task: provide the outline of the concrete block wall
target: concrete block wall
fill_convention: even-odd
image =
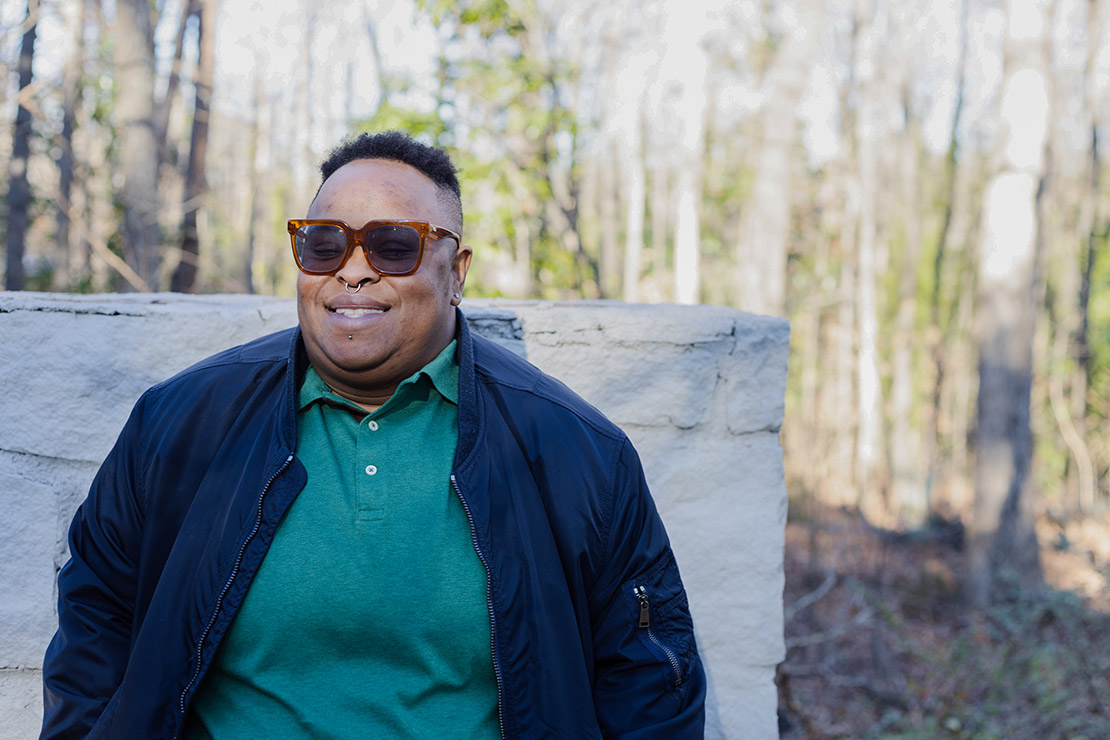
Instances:
[[[782,569],[786,497],[778,430],[782,422],[789,335],[787,322],[717,307],[634,305],[607,302],[465,301],[462,307],[476,332],[501,342],[574,389],[623,428],[635,443],[679,560],[711,683],[707,738],[750,740],[777,738],[774,666],[783,658]],[[292,300],[245,296],[121,295],[81,296],[0,292],[0,462],[0,740],[35,738],[41,716],[40,667],[43,652],[55,628],[55,573],[67,559],[65,533],[73,513],[136,400],[144,389],[214,352],[297,323]]]

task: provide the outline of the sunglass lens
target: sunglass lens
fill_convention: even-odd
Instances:
[[[333,272],[340,267],[347,248],[346,234],[342,229],[334,225],[310,224],[300,228],[295,235],[297,255],[301,265],[307,271],[319,273]]]
[[[371,253],[371,261],[375,269],[384,274],[406,274],[415,269],[419,262],[421,241],[420,232],[411,227],[393,224],[373,228],[367,237],[367,246]]]

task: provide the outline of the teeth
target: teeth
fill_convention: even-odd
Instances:
[[[355,318],[367,315],[384,313],[384,311],[379,309],[362,309],[340,308],[336,308],[335,312],[347,317]]]

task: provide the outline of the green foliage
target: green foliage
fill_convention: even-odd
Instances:
[[[418,0],[418,7],[422,10],[429,10],[436,25],[441,25],[452,20],[460,25],[473,27],[479,31],[485,41],[500,33],[514,34],[522,32],[525,28],[522,19],[514,13],[507,0],[469,0],[469,2],[452,2],[452,0]]]
[[[386,99],[370,119],[359,123],[356,127],[357,131],[375,132],[395,129],[404,131],[437,146],[448,146],[449,142],[446,137],[448,131],[447,127],[436,111],[424,111],[402,108]]]
[[[510,4],[504,0],[468,0],[461,2],[426,0],[420,4],[446,33],[444,56],[440,59],[441,103],[431,122],[409,111],[390,111],[385,114],[417,131],[432,131],[440,143],[446,143],[459,168],[467,219],[466,238],[481,255],[467,287],[470,294],[499,295],[500,289],[481,264],[503,264],[521,257],[512,253],[519,240],[528,244],[533,294],[552,299],[596,291],[596,249],[585,238],[576,195],[580,173],[577,157],[579,119],[567,102],[579,78],[571,63],[534,46],[550,32],[549,21],[533,3]],[[569,192],[557,193],[552,181],[561,177]],[[459,127],[462,118],[480,127]]]
[[[1110,413],[1110,347],[1110,300],[1110,240],[1107,233],[1103,233],[1094,243],[1096,258],[1091,283],[1088,333],[1091,355],[1090,365],[1091,369],[1090,396],[1093,402],[1089,406],[1089,411],[1096,415],[1096,420],[1105,421]]]

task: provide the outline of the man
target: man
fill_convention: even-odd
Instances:
[[[148,390],[139,401],[70,527],[71,560],[59,574],[59,628],[44,663],[44,738],[499,738],[701,738],[705,684],[682,583],[634,450],[622,432],[566,388],[518,357],[471,333],[458,309],[472,252],[461,243],[462,213],[455,169],[445,154],[393,132],[355,138],[340,146],[322,166],[323,182],[304,219],[289,222],[298,275],[298,326],[217,355]]]

